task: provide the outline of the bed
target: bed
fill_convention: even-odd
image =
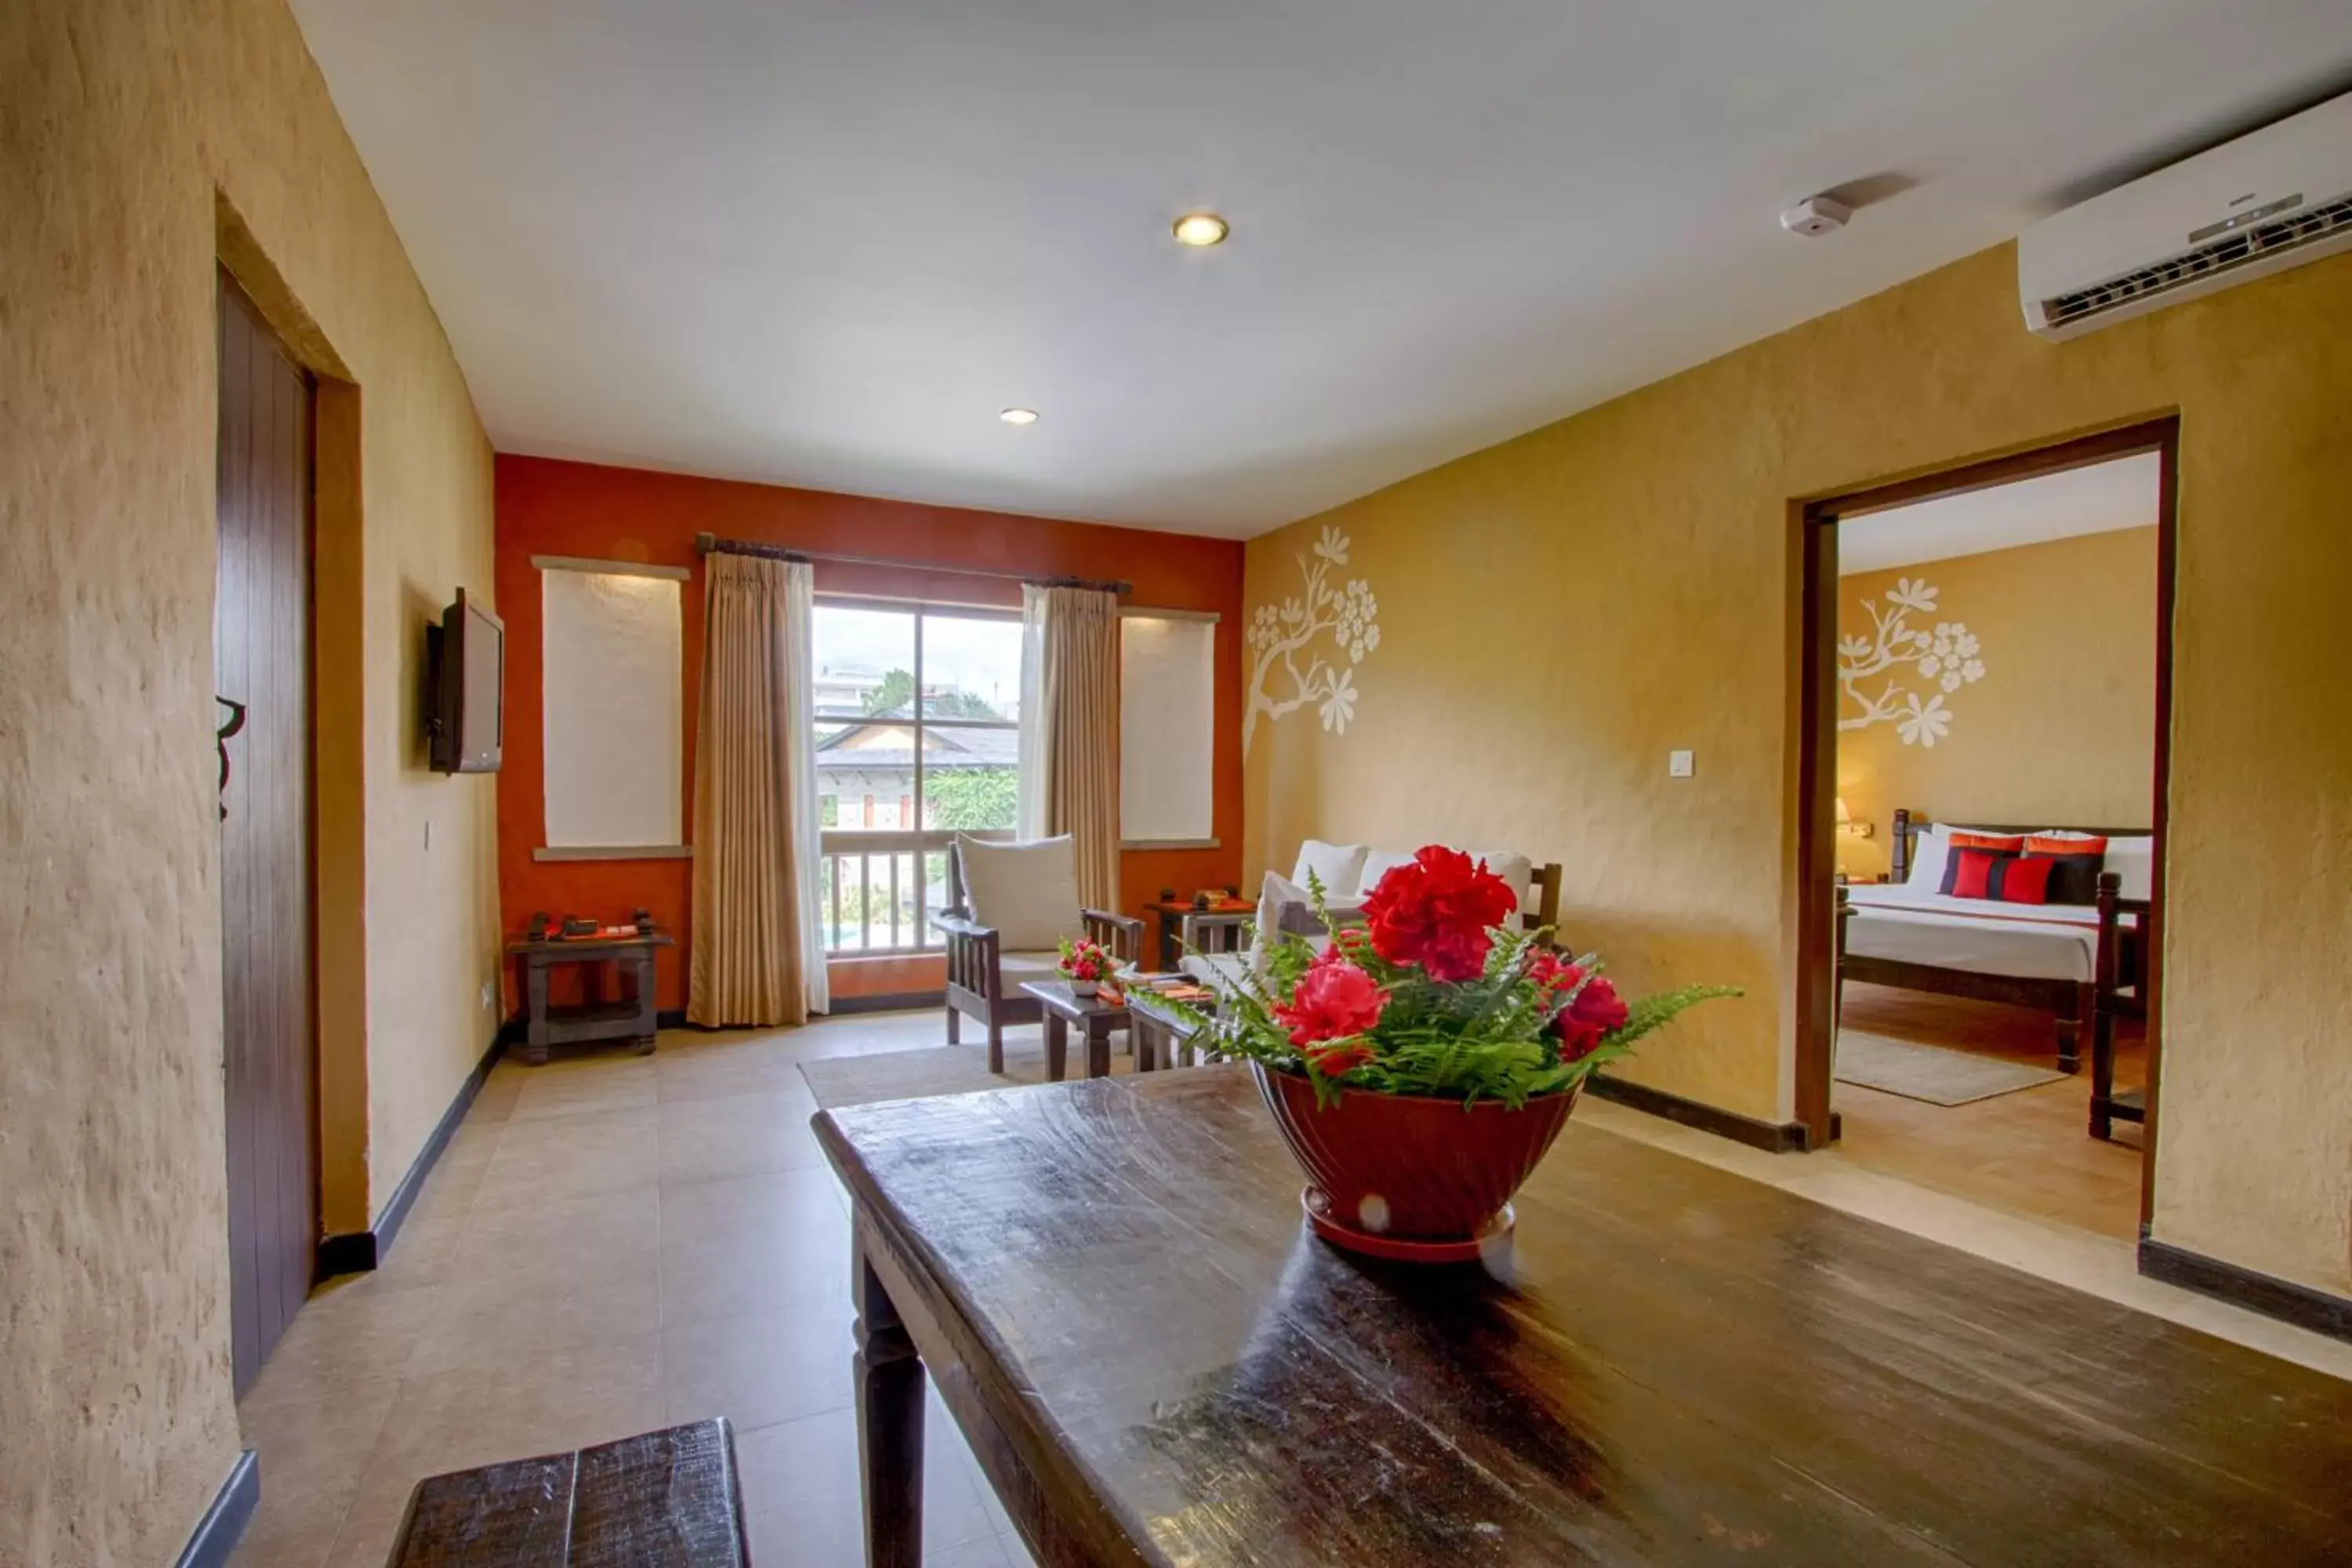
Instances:
[[[2077,1071],[2085,1034],[2102,1016],[2134,1015],[2145,992],[2139,932],[2152,886],[2152,840],[2147,830],[1982,824],[1938,825],[1905,808],[1895,812],[1891,879],[1887,884],[1850,886],[1840,889],[1839,979],[2043,1009],[2053,1015],[2057,1067],[2067,1073]],[[2014,904],[1956,897],[1940,891],[1951,831],[2086,836],[2108,839],[2108,855],[2096,901],[2089,904]]]

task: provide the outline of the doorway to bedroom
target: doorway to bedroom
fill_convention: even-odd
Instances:
[[[2168,651],[2173,426],[2167,421],[1808,506],[1803,857],[1808,947],[1800,1034],[1799,1113],[1834,1125],[1844,1159],[2029,1219],[2135,1240],[2147,1208]]]

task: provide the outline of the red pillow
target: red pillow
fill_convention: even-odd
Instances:
[[[2000,866],[2000,874],[1992,879],[2000,900],[2016,903],[2042,905],[2049,902],[2049,888],[2053,871],[2061,864],[2057,859],[2030,856],[2006,861]]]
[[[2028,847],[2024,836],[1956,831],[1950,835],[1950,847],[1955,849],[1980,849],[2002,852],[2014,855]]]
[[[1993,868],[2012,858],[1989,850],[1969,848],[1956,851],[1953,878],[1948,891],[1955,897],[1981,900],[1992,898],[1991,883]]]
[[[2026,855],[2057,856],[2104,856],[2108,847],[2108,840],[2103,837],[2079,837],[2034,835],[2024,839],[2023,850]]]

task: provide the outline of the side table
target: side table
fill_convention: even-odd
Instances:
[[[1080,1031],[1087,1051],[1086,1076],[1092,1079],[1109,1076],[1109,1036],[1114,1030],[1129,1026],[1129,1014],[1124,1005],[1105,1004],[1096,997],[1075,995],[1067,981],[1023,982],[1019,989],[1039,1002],[1043,1009],[1048,1075],[1053,1081],[1062,1081],[1066,1075],[1069,1027],[1075,1024]]]
[[[634,1039],[641,1055],[655,1049],[656,1031],[655,956],[656,949],[675,945],[668,933],[656,931],[559,940],[519,940],[509,942],[506,952],[516,964],[526,1026],[524,1058],[534,1065],[544,1065],[551,1045],[616,1039]],[[598,1000],[572,1005],[550,1006],[549,972],[562,964],[593,964],[616,960],[627,982],[628,996],[611,1002]]]

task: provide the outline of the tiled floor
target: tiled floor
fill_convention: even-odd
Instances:
[[[1834,1086],[1833,1101],[1843,1120],[1841,1152],[1857,1164],[2000,1210],[2126,1240],[2137,1239],[2140,1216],[2141,1154],[2139,1128],[2118,1123],[2115,1142],[2096,1141],[2087,1134],[2089,1079],[2086,1046],[2084,1071],[2063,1080],[1948,1109],[1843,1082]],[[1845,989],[1844,1023],[1878,1036],[1978,1052],[2044,1068],[2055,1064],[2051,1019],[2034,1010],[1853,983]],[[2137,1088],[2145,1079],[2146,1051],[2138,1024],[2126,1024],[2119,1033],[2117,1087]]]
[[[501,1064],[434,1173],[383,1269],[326,1287],[304,1309],[241,1409],[247,1441],[261,1453],[262,1506],[235,1559],[236,1568],[382,1564],[415,1481],[431,1473],[601,1441],[716,1413],[734,1420],[755,1559],[764,1568],[853,1568],[862,1561],[851,1394],[847,1206],[805,1125],[814,1108],[796,1065],[814,1057],[924,1047],[942,1043],[938,1013],[831,1020],[804,1030],[762,1035],[666,1034],[656,1057],[597,1056],[534,1068]],[[1864,1166],[1847,1152],[1777,1157],[1588,1098],[1576,1122],[1635,1138],[2336,1373],[2352,1377],[2352,1347],[2137,1277],[2128,1243],[1995,1211]],[[925,1527],[929,1563],[961,1568],[1019,1568],[1029,1560],[943,1409],[932,1404]]]
[[[806,1127],[814,1107],[795,1065],[811,1057],[940,1045],[938,1013],[837,1021],[773,1036],[667,1034],[654,1058],[609,1055],[496,1070],[421,1195],[383,1269],[332,1283],[306,1306],[240,1410],[247,1441],[261,1453],[263,1504],[234,1561],[238,1568],[382,1564],[416,1479],[440,1471],[607,1439],[719,1413],[734,1420],[753,1550],[761,1568],[850,1568],[863,1561],[850,1369],[847,1205]],[[957,1568],[1013,1568],[1029,1562],[943,1409],[932,1405],[926,1507],[928,1562]]]

